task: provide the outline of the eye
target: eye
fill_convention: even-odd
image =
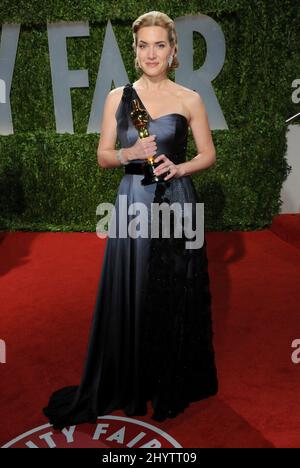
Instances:
[[[144,45],[142,44],[139,45],[140,48],[144,48]]]
[[[166,46],[163,44],[159,44],[159,45],[160,48],[164,48]]]

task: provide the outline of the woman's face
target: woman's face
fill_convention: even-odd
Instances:
[[[137,34],[137,55],[140,66],[145,73],[153,76],[165,72],[168,66],[168,61],[170,54],[173,55],[174,48],[171,48],[168,39],[168,33],[165,28],[158,26],[147,26],[140,29]]]

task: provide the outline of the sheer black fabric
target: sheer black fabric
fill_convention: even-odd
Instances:
[[[141,186],[142,175],[124,174],[119,187],[115,204],[115,216],[112,223],[118,236],[108,236],[91,329],[86,359],[80,385],[64,387],[51,395],[48,405],[42,410],[56,429],[84,422],[96,422],[98,416],[108,414],[117,409],[122,409],[127,416],[147,415],[147,401],[151,402],[153,411],[151,416],[156,422],[184,411],[190,403],[216,394],[218,390],[217,374],[214,355],[211,310],[211,298],[205,237],[201,249],[186,248],[187,237],[176,238],[171,224],[170,237],[163,237],[164,227],[160,218],[160,234],[158,238],[122,237],[119,214],[122,209],[121,219],[124,223],[124,207],[127,208],[126,226],[135,217],[127,213],[130,203],[141,202],[148,208],[149,233],[151,230],[151,211],[153,203],[181,204],[190,203],[192,208],[187,215],[192,226],[196,227],[196,204],[199,200],[191,178],[187,176],[147,186]],[[149,134],[156,134],[157,154],[165,154],[176,164],[185,161],[188,130],[188,124],[185,116],[173,113],[154,119],[149,116]],[[130,147],[139,135],[130,118],[131,100],[133,96],[143,104],[132,85],[127,83],[116,114],[118,137],[122,147]],[[171,213],[171,220],[174,225],[176,216]]]

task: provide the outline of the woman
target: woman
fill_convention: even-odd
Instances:
[[[125,172],[119,187],[115,204],[115,225],[117,236],[108,236],[84,371],[80,386],[66,387],[54,392],[44,412],[55,428],[86,422],[96,422],[97,417],[121,408],[128,416],[147,414],[147,402],[151,401],[153,410],[152,419],[162,421],[168,417],[174,417],[192,402],[217,394],[218,385],[212,341],[211,303],[205,241],[197,248],[186,248],[186,236],[176,238],[172,229],[169,236],[120,236],[120,220],[128,226],[132,219],[128,209],[135,201],[147,208],[147,223],[151,223],[151,207],[154,203],[181,204],[191,203],[192,211],[188,217],[193,226],[198,198],[190,175],[214,164],[216,156],[204,104],[198,93],[172,82],[167,76],[168,71],[178,67],[177,51],[178,47],[174,22],[164,13],[153,11],[140,16],[133,24],[134,50],[136,54],[135,67],[143,73],[136,82],[110,91],[105,102],[98,152],[98,164],[104,168],[125,167]],[[147,111],[149,136],[141,139],[130,114],[133,109],[133,98]],[[160,182],[147,185],[140,183],[144,177],[142,167],[149,155],[155,155],[155,174],[160,177]],[[190,126],[199,154],[189,161],[185,161],[188,132]],[[117,137],[121,144],[121,150],[114,150]],[[166,220],[159,218],[160,228],[165,228]],[[175,224],[174,216],[170,216],[172,228]]]

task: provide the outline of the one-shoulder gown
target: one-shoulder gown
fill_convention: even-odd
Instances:
[[[190,403],[217,394],[218,383],[213,342],[211,299],[205,236],[201,248],[187,249],[183,235],[180,239],[172,235],[165,237],[160,233],[159,237],[124,236],[124,226],[137,216],[126,213],[126,207],[135,202],[147,207],[150,214],[152,203],[187,203],[194,208],[200,202],[191,177],[186,176],[148,185],[141,185],[142,174],[124,173],[119,186],[114,206],[115,210],[111,221],[117,235],[108,235],[90,332],[88,347],[80,384],[61,388],[51,395],[47,407],[42,409],[54,428],[61,429],[66,426],[87,422],[96,422],[98,416],[106,415],[120,408],[128,416],[147,415],[147,402],[151,402],[153,420],[160,421],[184,411]],[[178,113],[171,113],[154,119],[149,115],[148,134],[156,134],[157,155],[164,154],[176,164],[184,162],[186,158],[188,123],[186,117]],[[138,138],[138,133],[130,117],[131,99],[136,98],[144,106],[135,88],[129,82],[125,87],[116,114],[118,140],[123,148],[132,146]],[[144,159],[136,159],[133,164],[144,163]],[[195,208],[191,216],[195,221]],[[119,228],[122,221],[123,231]]]

